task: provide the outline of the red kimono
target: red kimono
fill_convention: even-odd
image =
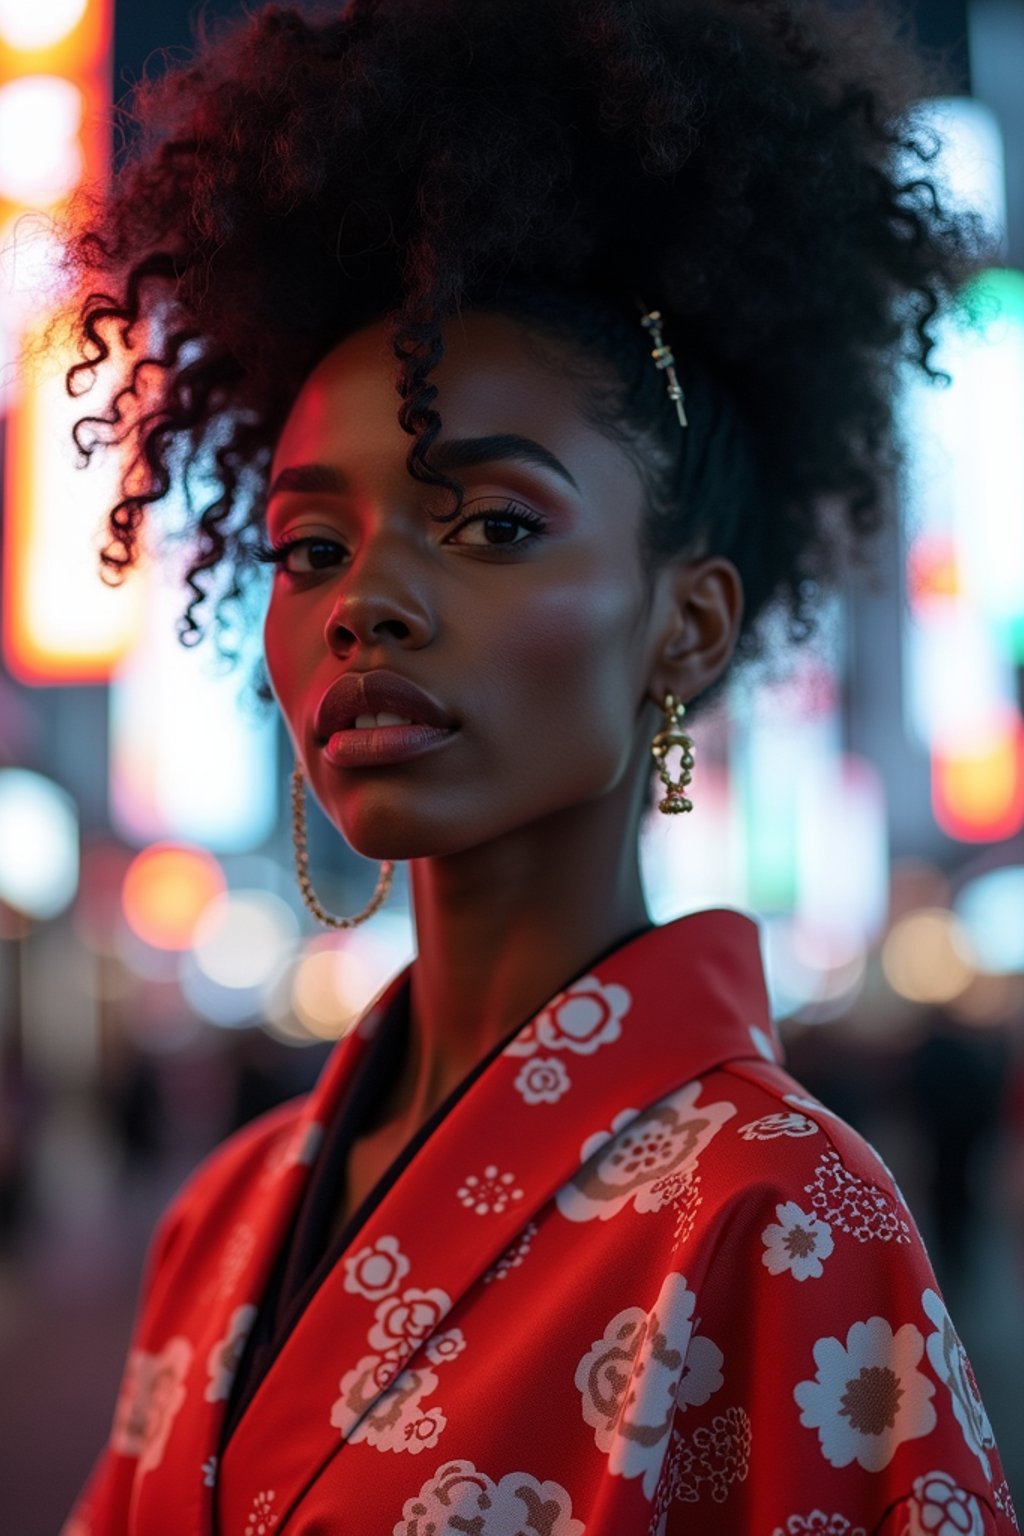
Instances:
[[[333,1054],[314,1093],[235,1134],[193,1176],[159,1225],[109,1444],[62,1536],[698,1536],[977,1536],[1018,1531],[991,1428],[914,1223],[889,1173],[868,1144],[785,1074],[771,1023],[755,922],[735,910],[704,910],[629,939],[567,986],[472,1073],[327,1252],[229,1420],[224,1417],[246,1336],[282,1267],[328,1131],[346,1115],[380,1033],[407,999],[407,972],[397,977]]]

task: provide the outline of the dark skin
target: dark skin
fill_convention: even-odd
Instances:
[[[514,432],[542,444],[571,472],[577,491],[551,470],[506,460],[456,471],[466,488],[463,518],[490,509],[491,521],[437,523],[427,509],[451,507],[442,490],[413,481],[404,466],[410,440],[397,424],[393,363],[382,322],[349,337],[321,362],[300,390],[276,448],[272,478],[284,467],[317,462],[345,471],[349,494],[284,492],[269,502],[270,542],[316,537],[275,574],[264,634],[268,674],[316,799],[350,845],[366,857],[409,860],[417,944],[411,972],[411,1048],[376,1125],[353,1152],[344,1211],[351,1211],[394,1156],[479,1059],[599,955],[650,923],[641,884],[637,838],[651,769],[650,741],[664,723],[661,704],[667,691],[687,702],[711,684],[727,666],[739,632],[744,597],[734,564],[719,556],[667,562],[647,585],[638,552],[644,495],[636,468],[624,448],[584,421],[566,373],[543,362],[519,321],[472,310],[447,324],[445,357],[435,372],[443,441]],[[426,690],[459,724],[442,748],[399,765],[339,769],[327,762],[315,740],[313,713],[327,685],[347,669],[396,671]],[[544,532],[514,523],[507,504],[542,516]]]

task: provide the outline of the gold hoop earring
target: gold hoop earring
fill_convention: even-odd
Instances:
[[[694,762],[694,742],[681,728],[686,706],[668,692],[662,705],[666,720],[665,726],[653,739],[651,746],[652,755],[658,767],[658,774],[668,792],[658,803],[659,811],[671,814],[693,810],[692,801],[685,796],[684,789],[691,781]],[[678,782],[673,781],[665,766],[666,755],[673,746],[681,748],[680,767],[681,771]]]
[[[387,898],[393,880],[394,862],[389,860],[382,861],[379,877],[370,901],[362,911],[353,917],[339,917],[329,913],[322,907],[313,889],[309,874],[306,819],[304,797],[305,781],[302,766],[296,761],[291,777],[292,835],[297,881],[304,904],[319,922],[331,928],[346,929],[359,925],[372,916]]]

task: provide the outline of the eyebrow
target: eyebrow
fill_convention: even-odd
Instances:
[[[578,483],[564,464],[549,450],[533,440],[516,434],[495,434],[471,439],[450,439],[434,445],[430,453],[430,464],[442,471],[465,469],[506,460],[528,463],[551,471],[567,482],[578,494],[582,494]],[[268,493],[268,501],[280,494],[291,492],[344,495],[351,491],[350,479],[338,468],[328,464],[308,463],[283,468],[274,479]]]

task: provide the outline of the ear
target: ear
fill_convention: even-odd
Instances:
[[[732,656],[740,631],[744,606],[742,581],[736,567],[722,555],[688,563],[670,563],[658,573],[656,609],[663,617],[648,686],[651,699],[660,707],[668,691],[685,703],[703,693],[723,672]]]

